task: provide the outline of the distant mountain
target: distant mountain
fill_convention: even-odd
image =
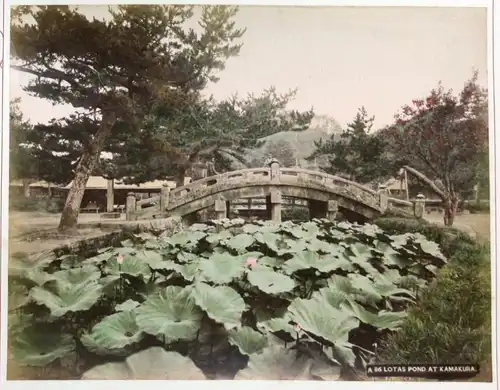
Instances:
[[[311,122],[310,126],[307,130],[294,132],[290,131],[282,132],[271,135],[262,139],[264,143],[259,149],[249,150],[246,158],[249,162],[255,159],[265,159],[266,149],[270,143],[275,143],[279,141],[284,141],[288,142],[294,151],[300,167],[310,167],[315,164],[304,160],[313,153],[315,149],[315,143],[322,139],[327,140],[333,133],[335,137],[341,134],[343,130],[339,124],[332,118],[325,116],[315,116]]]

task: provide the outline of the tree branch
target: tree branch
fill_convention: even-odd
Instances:
[[[446,201],[448,197],[445,192],[440,189],[433,181],[423,174],[415,169],[406,165],[402,168],[413,174],[418,179],[426,184],[444,201]]]

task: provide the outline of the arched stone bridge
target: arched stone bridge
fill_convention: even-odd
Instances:
[[[287,197],[308,200],[311,217],[335,219],[336,214],[339,210],[345,215],[352,215],[354,219],[364,221],[376,218],[391,208],[398,208],[407,215],[414,206],[413,202],[390,198],[386,189],[375,190],[340,177],[316,171],[294,168],[280,168],[279,163],[273,161],[269,167],[246,169],[228,172],[202,179],[174,189],[164,186],[160,195],[137,201],[133,192],[127,195],[127,220],[161,218],[174,215],[186,216],[205,209],[214,207],[218,218],[224,218],[228,215],[230,202],[244,198],[265,197],[269,218],[277,222],[281,221],[282,198]]]

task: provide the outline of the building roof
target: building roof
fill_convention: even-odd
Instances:
[[[159,180],[143,183],[139,185],[129,184],[125,184],[120,180],[115,180],[114,187],[116,189],[126,189],[130,190],[145,189],[161,189],[164,183],[166,183],[172,188],[176,187],[175,181],[161,181]],[[100,176],[90,176],[87,183],[86,189],[98,189],[107,190],[107,179]],[[71,189],[73,182],[71,182],[65,186],[60,186],[55,184],[51,184],[45,181],[35,181],[28,186],[31,188],[48,188],[50,184],[51,188]],[[10,186],[17,187],[23,187],[23,180],[14,180],[10,182]],[[188,184],[192,178],[186,176],[184,184]]]
[[[161,189],[164,183],[166,183],[172,188],[176,188],[176,183],[173,181],[162,181],[158,180],[144,183],[138,185],[130,184],[125,184],[120,180],[115,180],[114,185],[114,189],[123,189],[134,190],[141,189]],[[104,177],[98,176],[90,176],[87,184],[86,189],[107,189],[107,181]],[[67,189],[71,189],[73,182],[61,188]],[[188,184],[191,178],[186,177],[184,183],[184,184]]]
[[[51,184],[45,181],[37,181],[32,183],[28,186],[31,188],[38,187],[48,188],[50,184],[51,187],[58,187],[54,184]],[[24,185],[23,180],[19,179],[18,180],[14,180],[10,182],[10,186],[18,187],[22,187]]]

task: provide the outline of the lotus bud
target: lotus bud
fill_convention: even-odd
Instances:
[[[256,265],[257,261],[257,259],[252,257],[248,258],[247,258],[245,263],[246,263],[247,266],[252,267],[252,266]]]
[[[123,255],[122,254],[118,254],[120,255],[117,255],[116,259],[118,264],[121,265],[123,263],[124,259]]]

